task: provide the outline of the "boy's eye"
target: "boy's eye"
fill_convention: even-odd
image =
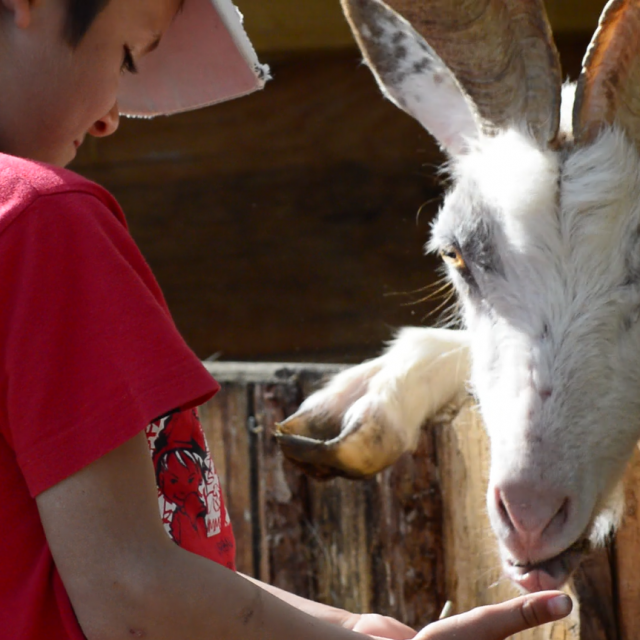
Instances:
[[[121,69],[122,72],[137,73],[137,68],[134,61],[133,56],[129,47],[125,45],[124,50],[124,54]]]

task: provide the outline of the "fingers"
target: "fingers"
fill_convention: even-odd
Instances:
[[[496,605],[481,607],[460,615],[429,625],[416,636],[416,640],[443,640],[455,637],[458,640],[502,640],[514,634],[539,625],[558,620],[569,614],[572,608],[572,601],[568,596],[559,592],[541,592],[524,596]]]

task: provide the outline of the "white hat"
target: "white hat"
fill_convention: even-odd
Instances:
[[[136,63],[139,73],[123,75],[118,100],[120,113],[125,116],[151,117],[188,111],[245,95],[263,87],[269,76],[269,67],[260,64],[242,25],[242,16],[230,0],[186,0],[183,10],[178,14],[156,50]]]

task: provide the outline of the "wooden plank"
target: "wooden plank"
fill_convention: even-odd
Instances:
[[[360,612],[374,612],[395,617],[417,629],[437,619],[444,603],[443,586],[443,561],[440,531],[441,522],[437,517],[438,499],[434,500],[433,468],[423,464],[421,456],[429,447],[423,442],[416,456],[408,456],[393,469],[382,473],[374,480],[356,482],[338,479],[323,483],[310,480],[311,520],[314,535],[312,545],[316,566],[316,600]]]
[[[257,571],[254,565],[253,548],[253,531],[254,521],[252,501],[250,471],[251,467],[249,445],[249,435],[247,431],[247,391],[245,386],[228,384],[224,386],[214,398],[200,408],[201,421],[221,483],[225,498],[225,502],[232,522],[237,546],[236,562],[238,570],[249,575],[256,576]]]
[[[323,483],[310,482],[309,491],[312,537],[310,542],[315,561],[315,600],[356,612],[371,612],[372,590],[376,587],[372,583],[371,558],[368,545],[368,528],[370,524],[368,517],[366,483],[337,479]]]
[[[438,466],[437,440],[434,431],[425,429],[422,433],[415,454],[403,456],[392,468],[387,470],[368,483],[369,495],[369,550],[372,561],[372,593],[371,610],[394,617],[417,629],[437,620],[446,601],[444,578],[444,562],[442,520],[443,509]]]
[[[584,560],[579,570],[573,578],[573,589],[579,600],[580,616],[580,640],[621,640],[618,625],[617,604],[615,600],[615,587],[612,572],[612,565],[613,559],[609,547],[597,550]]]
[[[219,383],[232,383],[238,385],[258,384],[263,385],[279,384],[311,386],[315,389],[320,381],[345,369],[347,365],[310,363],[302,365],[298,363],[283,363],[214,361],[202,363]]]
[[[640,637],[640,583],[638,567],[638,560],[640,556],[640,452],[636,446],[630,465],[625,476],[625,510],[622,524],[616,536],[615,545],[615,562],[617,582],[617,592],[618,614],[620,630],[620,640],[635,640]]]
[[[309,534],[307,508],[307,479],[284,458],[274,437],[274,425],[295,411],[300,403],[300,392],[297,383],[284,384],[259,384],[254,387],[253,397],[255,421],[257,432],[257,462],[260,472],[259,493],[261,537],[261,579],[288,591],[309,598],[313,592],[314,565],[310,557],[308,540]]]

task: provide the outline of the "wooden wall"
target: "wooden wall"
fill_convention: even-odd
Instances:
[[[333,480],[326,482],[313,481],[283,457],[273,436],[275,423],[290,415],[322,377],[337,370],[337,366],[213,363],[208,368],[224,386],[219,396],[202,408],[202,421],[213,452],[238,541],[239,570],[306,597],[354,611],[371,611],[394,616],[417,629],[437,619],[446,601],[451,601],[454,614],[519,595],[514,586],[502,576],[496,544],[486,513],[485,496],[489,462],[487,440],[482,424],[470,406],[424,426],[416,453],[404,456],[391,468],[366,481]],[[569,588],[576,608],[568,619],[514,636],[518,640],[636,640],[640,635],[640,590],[636,559],[640,553],[640,455],[636,454],[627,473],[627,507],[623,526],[610,546],[592,553],[577,571]]]
[[[296,410],[303,396],[333,367],[249,365],[239,370],[224,363],[209,366],[224,387],[218,398],[201,409],[203,424],[215,458],[237,539],[239,570],[304,597],[356,611],[374,611],[395,616],[415,625],[424,625],[437,618],[445,602],[444,561],[442,550],[442,510],[436,461],[434,433],[425,432],[418,458],[405,457],[395,468],[368,482],[335,481],[320,483],[310,480],[296,467],[284,460],[273,436],[274,424]]]
[[[417,304],[434,291],[424,289],[438,278],[438,261],[422,255],[431,219],[438,207],[442,186],[434,171],[443,158],[429,136],[414,121],[383,99],[353,45],[336,0],[237,0],[264,61],[272,65],[273,79],[260,94],[197,112],[151,121],[123,121],[117,135],[101,141],[87,140],[73,168],[109,187],[125,208],[133,234],[158,277],[181,332],[202,359],[220,352],[225,359],[353,362],[374,354],[400,325],[436,321],[443,294]],[[583,31],[561,31],[558,39],[568,73],[574,77],[589,36]],[[559,0],[549,7],[559,16],[589,17],[595,2],[577,4],[577,0]]]
[[[213,108],[151,122],[124,121],[116,137],[88,143],[75,168],[110,188],[124,206],[134,235],[160,281],[180,329],[202,359],[221,350],[225,358],[259,359],[355,360],[378,348],[393,326],[420,321],[425,307],[401,307],[413,296],[398,295],[424,286],[434,279],[435,262],[422,258],[422,246],[427,236],[429,214],[417,221],[417,210],[426,202],[436,202],[440,191],[431,168],[437,154],[429,137],[409,118],[381,99],[368,71],[361,67],[355,50],[277,58],[272,63],[274,79],[260,94]]]

